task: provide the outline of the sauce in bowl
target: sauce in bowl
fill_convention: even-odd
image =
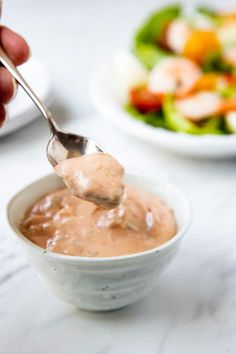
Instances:
[[[109,210],[102,209],[94,204],[78,198],[73,195],[70,190],[65,188],[49,194],[42,198],[32,207],[27,212],[20,228],[22,233],[33,242],[46,249],[54,252],[74,256],[107,257],[117,256],[131,254],[141,252],[159,246],[172,238],[177,233],[177,227],[173,211],[163,202],[156,196],[139,188],[130,185],[126,185],[124,195],[120,205],[116,208]]]

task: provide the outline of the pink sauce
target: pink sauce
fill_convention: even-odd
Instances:
[[[160,199],[149,193],[131,186],[126,186],[123,199],[119,207],[111,210],[104,210],[92,203],[77,198],[67,189],[63,189],[52,193],[44,197],[36,203],[33,207],[29,209],[21,226],[21,232],[34,243],[48,250],[58,253],[77,256],[102,257],[108,257],[131,254],[141,252],[156,247],[170,240],[176,233],[177,229],[174,214]]]
[[[61,177],[62,177],[66,185],[71,191],[77,197],[94,203],[102,208],[111,209],[118,207],[122,199],[124,188],[123,182],[122,182],[124,175],[124,168],[111,156],[105,153],[94,153],[64,160],[55,167],[55,172]]]

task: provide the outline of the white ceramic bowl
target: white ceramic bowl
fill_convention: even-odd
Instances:
[[[153,181],[149,178],[128,174],[126,178],[127,183],[139,186],[156,194],[170,206],[174,211],[178,226],[178,232],[176,236],[162,246],[140,253],[130,255],[107,258],[94,258],[63,255],[51,252],[47,252],[24,237],[19,231],[19,225],[27,209],[41,197],[48,193],[61,187],[64,183],[55,175],[49,175],[39,179],[22,190],[8,203],[8,218],[10,225],[21,242],[30,262],[37,271],[43,281],[54,293],[67,302],[81,309],[92,311],[106,311],[121,308],[135,302],[153,289],[157,281],[158,275],[170,262],[177,250],[180,242],[190,223],[190,209],[188,201],[183,193],[171,184],[157,180]]]
[[[90,82],[90,90],[91,98],[97,111],[111,124],[121,128],[130,134],[155,147],[162,148],[176,154],[186,155],[191,157],[210,158],[223,158],[236,156],[236,134],[226,135],[194,135],[169,131],[165,129],[154,127],[137,120],[124,111],[121,98],[122,92],[117,93],[114,82],[117,79],[114,77],[115,67],[117,64],[116,55],[98,66],[92,75]],[[127,80],[127,84],[133,80],[134,71],[130,62],[126,64],[123,60],[120,76],[120,79],[125,81]],[[120,88],[125,87],[126,83],[121,83]],[[127,56],[127,51],[123,54]],[[127,75],[124,74],[127,69]],[[130,77],[125,77],[130,75]]]

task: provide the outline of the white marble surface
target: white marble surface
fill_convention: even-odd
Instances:
[[[53,109],[61,123],[66,127],[92,136],[125,164],[169,179],[183,189],[191,200],[195,218],[176,258],[166,272],[160,277],[159,284],[155,291],[142,301],[124,310],[103,314],[91,314],[76,310],[60,301],[43,287],[33,271],[28,265],[6,222],[5,206],[11,195],[30,181],[51,171],[45,156],[45,145],[48,138],[47,125],[40,119],[13,135],[0,139],[0,332],[0,354],[65,354],[190,354],[234,354],[236,350],[236,224],[235,220],[236,200],[236,160],[222,161],[194,161],[182,159],[159,152],[106,125],[105,121],[95,115],[89,101],[86,85],[90,67],[94,60],[105,52],[123,44],[127,38],[126,31],[130,30],[142,15],[142,10],[155,6],[155,1],[144,2],[131,0],[125,1],[126,7],[120,2],[104,0],[96,1],[44,1],[9,0],[5,5],[4,21],[24,33],[30,40],[34,53],[49,65],[55,82],[55,102]],[[74,41],[69,40],[71,35]]]

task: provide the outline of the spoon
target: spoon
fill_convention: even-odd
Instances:
[[[36,95],[21,74],[7,55],[0,46],[0,63],[6,68],[25,91],[46,119],[49,125],[51,132],[51,136],[47,145],[47,157],[49,161],[52,165],[54,167],[63,160],[74,157],[78,157],[82,155],[87,154],[98,152],[104,152],[101,148],[95,141],[90,138],[68,132],[60,129],[58,125],[53,118],[52,114]]]

